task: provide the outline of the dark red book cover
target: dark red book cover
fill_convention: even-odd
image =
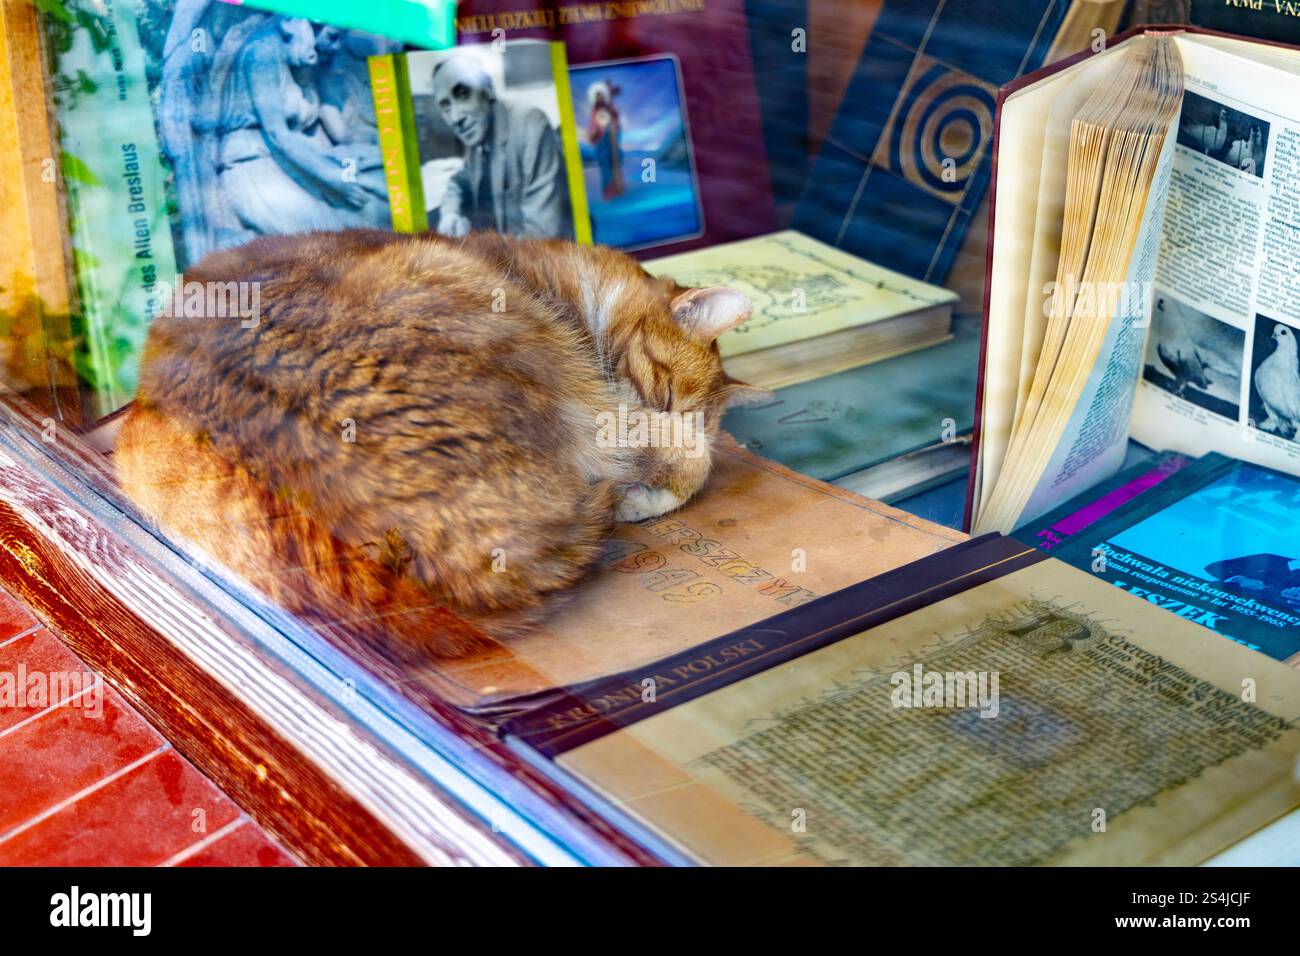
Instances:
[[[649,2],[560,3],[555,0],[462,0],[458,7],[457,31],[460,44],[529,38],[561,40],[565,43],[596,241],[624,248],[645,259],[770,232],[777,229],[743,0],[656,0]],[[600,147],[610,141],[601,132],[609,115],[614,115],[622,163],[612,163]],[[612,111],[597,116],[597,92],[612,91]]]

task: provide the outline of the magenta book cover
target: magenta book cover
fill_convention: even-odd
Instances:
[[[566,45],[571,89],[594,241],[652,257],[771,232],[776,226],[743,0],[670,0],[652,5],[631,3],[567,4],[546,0],[464,0],[458,5],[457,30],[460,44],[529,37],[562,40]]]
[[[1187,467],[1194,459],[1176,454],[1166,453],[1151,461],[1144,462],[1124,471],[1108,481],[1073,499],[1047,515],[1018,529],[1014,534],[1017,539],[1045,551],[1054,551],[1066,542]]]

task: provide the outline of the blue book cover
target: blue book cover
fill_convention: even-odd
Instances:
[[[989,182],[997,89],[1018,76],[1042,66],[1071,4],[1068,0],[1022,0],[1014,4],[989,0],[886,0],[830,131],[817,157],[792,222],[794,228],[882,265],[937,284],[944,281]]]
[[[1100,576],[1119,589],[1278,660],[1291,662],[1300,654],[1300,532],[1296,517],[1300,512],[1300,478],[1216,454],[1209,454],[1090,526],[1051,552],[1059,559]]]
[[[779,207],[791,207],[803,190],[808,168],[808,113],[807,28],[809,20],[806,0],[746,0],[745,6],[756,84],[762,116],[762,124],[774,199]]]
[[[948,342],[775,391],[772,400],[761,405],[731,409],[722,425],[747,448],[799,472],[829,482],[906,454],[968,433],[972,430],[980,329],[972,322],[960,322],[954,325],[955,338]]]

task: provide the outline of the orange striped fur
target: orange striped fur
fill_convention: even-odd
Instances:
[[[598,420],[622,409],[701,413],[704,441],[717,433],[724,405],[748,388],[725,377],[714,340],[750,314],[745,297],[726,289],[688,290],[649,275],[630,257],[608,249],[555,241],[523,241],[483,232],[460,240],[357,231],[269,237],[209,256],[184,276],[187,283],[256,282],[260,307],[255,323],[230,315],[163,315],[154,321],[143,357],[138,398],[119,435],[114,458],[125,493],[163,530],[202,550],[291,610],[382,621],[389,634],[420,654],[458,655],[476,646],[477,637],[447,610],[491,633],[507,633],[538,618],[554,598],[593,571],[615,519],[637,520],[675,508],[707,479],[710,456],[679,447],[610,448],[597,441]]]

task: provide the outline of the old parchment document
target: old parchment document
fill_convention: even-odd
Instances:
[[[564,753],[556,760],[698,860],[720,864],[1191,864],[1201,861],[1300,804],[1294,769],[1300,749],[1300,673],[1115,590],[1090,574],[1047,560],[770,669]],[[912,677],[921,672],[972,676],[987,688],[996,674],[997,706],[898,706],[899,673]]]

